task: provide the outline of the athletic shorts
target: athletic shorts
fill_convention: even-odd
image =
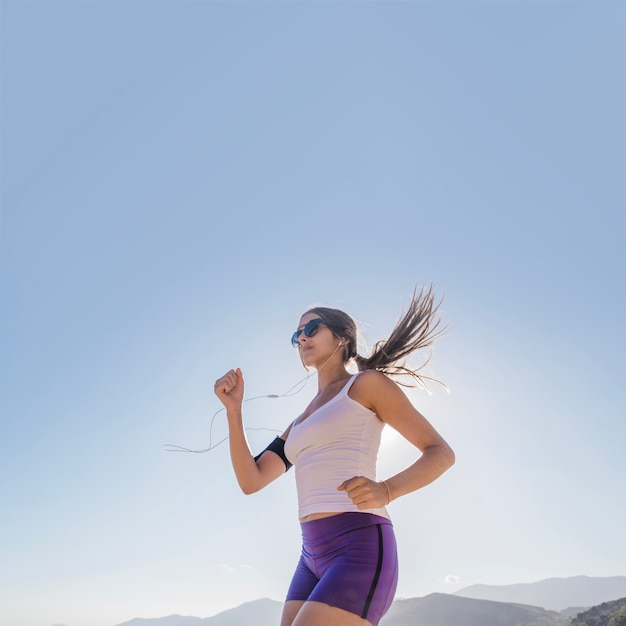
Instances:
[[[398,567],[396,544],[391,520],[373,514],[357,512],[348,512],[301,523],[303,542],[302,553],[285,600],[312,601],[324,603],[360,616],[376,626],[391,605],[397,585]]]

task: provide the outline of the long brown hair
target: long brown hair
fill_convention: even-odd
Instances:
[[[417,385],[428,390],[427,381],[437,382],[445,386],[442,382],[419,372],[429,363],[430,354],[423,364],[415,368],[405,366],[406,358],[415,351],[432,347],[434,340],[445,332],[447,327],[441,325],[441,316],[438,312],[442,300],[435,302],[434,289],[431,285],[419,291],[415,290],[407,310],[398,321],[387,339],[376,342],[369,357],[364,357],[358,354],[358,332],[357,325],[353,318],[341,310],[327,307],[315,307],[306,312],[316,314],[329,324],[330,329],[336,336],[345,340],[344,362],[354,359],[359,371],[374,369],[380,371],[386,375],[395,377],[408,375],[413,378]],[[397,380],[398,384],[412,386]]]

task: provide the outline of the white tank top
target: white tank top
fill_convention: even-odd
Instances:
[[[296,421],[289,432],[285,446],[285,453],[289,461],[295,466],[296,484],[298,496],[299,519],[314,513],[331,512],[359,512],[358,508],[344,491],[337,491],[337,487],[347,479],[357,476],[363,476],[376,481],[376,460],[384,424],[373,412],[351,398],[348,391],[356,378],[356,373],[347,382],[341,391],[300,423]],[[361,511],[390,518],[386,508],[373,508]]]

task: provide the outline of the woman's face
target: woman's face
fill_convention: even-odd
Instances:
[[[314,320],[320,319],[320,315],[313,312],[309,312],[304,314],[300,319],[297,330],[302,331],[297,338],[298,344],[298,350],[302,361],[305,365],[316,367],[328,360],[337,348],[340,341],[324,323],[320,323],[312,336],[308,336],[304,331],[306,324]]]

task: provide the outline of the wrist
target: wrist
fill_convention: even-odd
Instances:
[[[226,411],[227,421],[242,421],[242,410],[241,405],[235,405],[237,406],[227,407]]]
[[[390,487],[387,481],[383,480],[382,483],[386,489],[387,493],[387,504],[389,504],[392,500],[392,495]]]

